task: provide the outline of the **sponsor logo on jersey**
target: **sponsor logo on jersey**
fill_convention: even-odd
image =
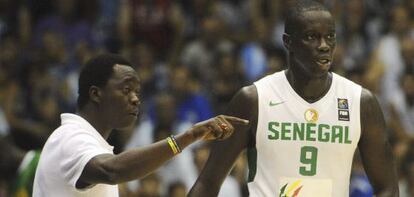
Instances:
[[[301,185],[302,180],[299,179],[291,184],[287,183],[283,185],[280,189],[279,197],[297,197],[299,194],[303,186],[304,185]]]
[[[318,117],[319,117],[318,113],[315,109],[309,108],[311,109],[307,109],[304,114],[304,117],[307,122],[309,122],[314,123],[318,121]]]

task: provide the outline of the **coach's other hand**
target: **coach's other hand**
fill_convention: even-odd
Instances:
[[[241,119],[236,117],[223,115],[220,115],[215,117],[196,124],[189,130],[196,139],[209,140],[223,140],[229,137],[233,133],[234,129],[233,125],[248,125],[250,121],[243,119]]]

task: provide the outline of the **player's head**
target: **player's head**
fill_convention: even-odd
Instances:
[[[319,2],[310,0],[298,0],[291,4],[286,15],[285,28],[285,33],[283,37],[284,44],[289,52],[289,65],[291,69],[296,69],[306,75],[311,77],[316,76],[316,77],[327,73],[331,65],[334,50],[336,43],[335,24],[331,14],[324,5]]]
[[[78,102],[78,110],[82,110],[85,106],[90,105],[96,110],[103,120],[107,120],[106,124],[110,124],[114,128],[122,128],[129,125],[135,120],[138,113],[140,101],[138,96],[140,89],[140,83],[137,74],[128,61],[119,55],[111,54],[102,54],[90,59],[85,65],[81,71],[79,79]]]

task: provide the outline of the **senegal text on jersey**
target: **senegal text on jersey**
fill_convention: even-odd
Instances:
[[[268,122],[268,139],[273,140],[290,140],[311,141],[315,141],[331,143],[340,143],[351,144],[352,142],[349,137],[349,126],[331,125],[326,124],[306,123],[299,123],[281,122],[283,123],[275,122]]]

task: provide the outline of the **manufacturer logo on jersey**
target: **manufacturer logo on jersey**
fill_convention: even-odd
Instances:
[[[349,107],[347,99],[338,98],[337,101],[338,99],[338,109],[347,109],[348,111]]]
[[[298,180],[291,184],[287,183],[281,187],[279,195],[279,197],[294,197],[298,196],[303,186],[304,185],[301,185],[302,180]]]
[[[304,114],[304,117],[307,122],[309,122],[314,123],[318,121],[318,116],[319,116],[317,111],[315,109],[309,108],[311,109],[307,109]]]
[[[283,103],[286,101],[276,102],[271,101],[269,102],[269,106],[272,106],[270,107],[275,106]]]

